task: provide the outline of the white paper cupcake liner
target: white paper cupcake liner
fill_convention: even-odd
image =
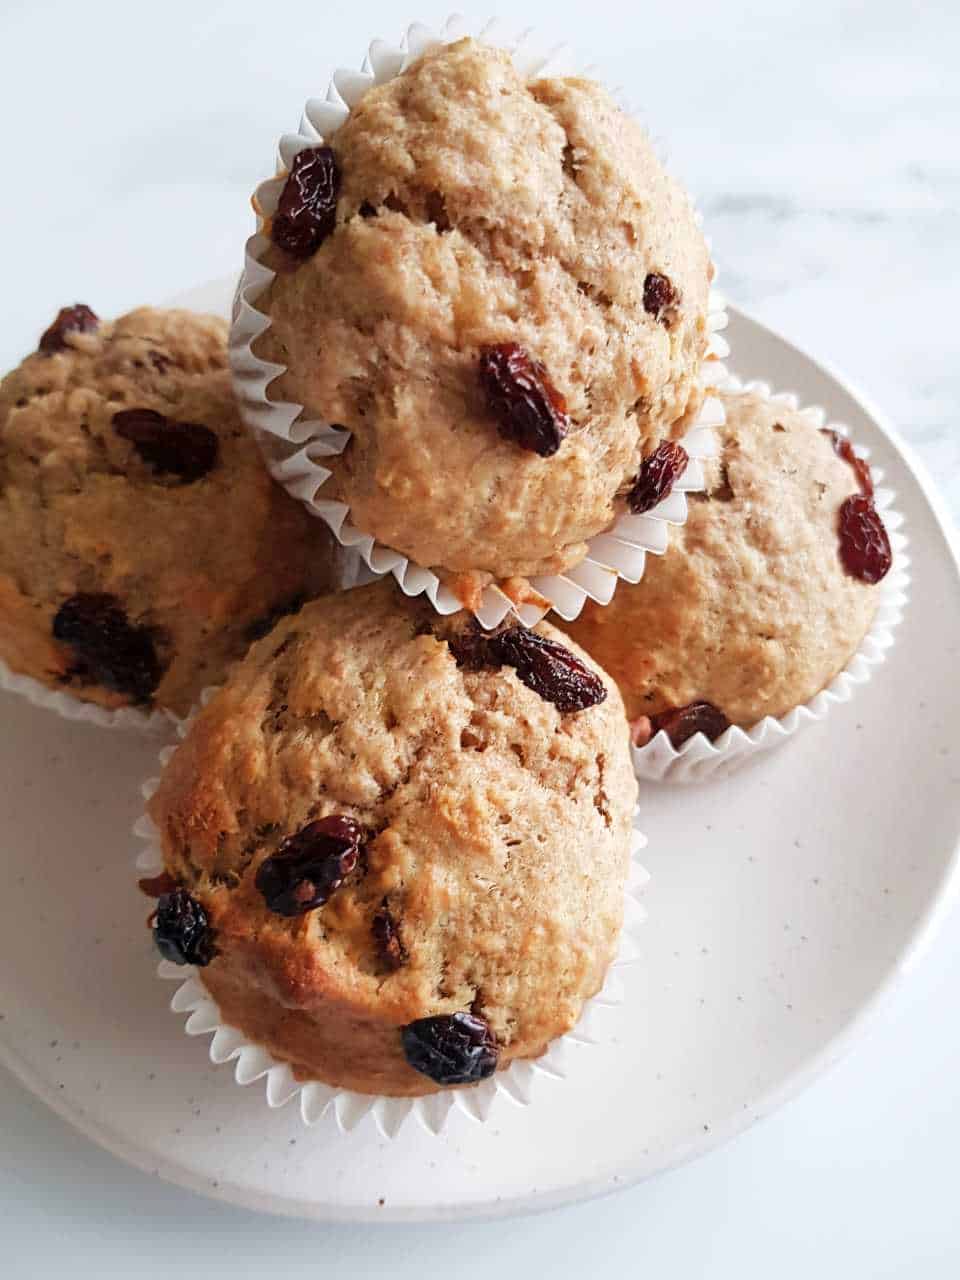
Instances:
[[[639,959],[639,932],[647,915],[640,896],[649,876],[638,860],[647,840],[635,826],[632,836],[630,868],[625,893],[624,922],[619,948],[600,992],[586,1003],[575,1028],[552,1043],[541,1058],[516,1061],[477,1086],[444,1090],[415,1099],[363,1094],[326,1085],[320,1081],[297,1082],[290,1067],[274,1058],[266,1049],[248,1040],[244,1033],[224,1022],[214,999],[203,984],[200,970],[193,966],[179,966],[161,959],[156,970],[159,978],[180,983],[169,1004],[172,1012],[189,1014],[183,1027],[188,1036],[212,1035],[208,1057],[216,1065],[233,1061],[236,1084],[245,1085],[264,1079],[266,1104],[275,1109],[298,1097],[302,1123],[313,1127],[330,1114],[339,1133],[349,1132],[369,1113],[383,1137],[394,1138],[411,1114],[433,1135],[441,1132],[452,1110],[458,1110],[477,1121],[486,1121],[498,1095],[521,1107],[530,1103],[539,1078],[565,1079],[566,1061],[569,1045],[597,1044],[606,1038],[606,1025],[612,1010],[618,1010],[626,998],[620,970]],[[132,829],[142,843],[136,858],[138,876],[158,876],[164,869],[159,833],[148,813],[143,813]],[[156,776],[146,781],[140,788],[146,802],[152,797],[160,781]],[[176,748],[173,744],[160,751],[160,768],[164,768]],[[184,737],[192,715],[178,731]],[[201,705],[216,692],[206,690]]]
[[[272,475],[315,514],[323,518],[343,545],[357,549],[370,569],[377,574],[392,573],[407,596],[425,594],[440,614],[454,613],[464,606],[436,575],[353,526],[348,505],[318,494],[331,473],[323,461],[343,451],[350,433],[319,420],[302,420],[303,405],[268,400],[267,387],[285,368],[256,357],[251,345],[269,326],[269,319],[255,304],[275,275],[259,261],[270,242],[259,232],[247,240],[244,266],[234,303],[230,347],[236,390],[243,416],[257,437]],[[661,554],[666,545],[668,527],[686,520],[685,492],[703,488],[702,460],[715,452],[712,428],[723,421],[721,403],[708,393],[696,422],[683,442],[691,460],[682,479],[663,503],[642,516],[625,515],[606,531],[589,541],[586,559],[562,575],[532,577],[531,585],[548,603],[515,605],[495,584],[485,588],[475,615],[484,627],[494,627],[513,611],[525,625],[533,625],[552,608],[568,621],[576,617],[587,599],[608,604],[620,578],[633,584],[642,578],[647,553]],[[567,47],[549,48],[530,30],[517,37],[496,19],[481,27],[458,16],[448,20],[439,34],[415,23],[398,46],[374,39],[360,71],[336,70],[325,98],[308,100],[298,133],[285,135],[278,146],[281,170],[287,170],[297,152],[331,137],[370,87],[390,81],[430,48],[471,35],[509,51],[518,69],[528,77],[575,71]],[[700,379],[706,392],[717,382],[719,362],[729,353],[720,332],[728,322],[721,297],[711,292],[708,321],[710,340]],[[281,175],[262,184],[256,192],[256,207],[265,214],[273,213],[285,179]]]
[[[874,499],[888,533],[893,553],[893,566],[878,586],[880,597],[873,623],[848,663],[819,694],[779,718],[767,716],[748,730],[732,725],[713,743],[699,732],[677,749],[663,730],[642,748],[631,748],[635,772],[642,781],[678,783],[694,782],[734,772],[751,757],[789,740],[805,726],[824,720],[833,707],[850,701],[858,687],[868,682],[895,642],[895,633],[908,599],[910,560],[906,553],[909,541],[902,531],[903,517],[895,508],[896,492],[882,486],[883,470],[871,469],[875,490]],[[799,398],[791,393],[773,393],[766,383],[754,381],[745,384],[729,374],[723,390],[754,392],[795,411],[800,408]],[[844,436],[850,436],[847,426],[829,420],[824,409],[815,406],[801,409],[802,415],[818,428],[828,427]],[[869,459],[869,449],[857,449],[859,456]]]
[[[160,734],[168,731],[178,722],[174,714],[160,708],[148,712],[132,707],[109,709],[92,703],[84,702],[65,691],[52,689],[32,677],[15,673],[0,659],[0,689],[23,697],[34,706],[52,711],[68,720],[91,723],[103,728],[134,730],[141,733]]]

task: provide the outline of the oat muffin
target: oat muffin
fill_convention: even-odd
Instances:
[[[329,531],[270,480],[234,406],[227,363],[225,323],[214,317],[141,308],[111,323],[101,323],[88,307],[64,308],[37,349],[0,382],[0,658],[14,671],[108,708],[130,705],[186,713],[204,686],[221,681],[228,666],[282,611],[332,584],[335,560]]]
[[[634,728],[635,743],[642,746],[658,728],[665,729],[676,747],[699,729],[714,739],[731,723],[750,728],[765,716],[779,717],[816,695],[845,666],[870,626],[878,605],[878,582],[890,566],[890,544],[873,504],[869,468],[839,435],[818,429],[804,414],[750,392],[723,394],[727,422],[719,431],[723,451],[709,469],[707,492],[688,495],[690,513],[685,526],[672,530],[670,547],[662,557],[648,559],[645,575],[637,586],[621,583],[609,607],[588,606],[566,629],[617,681]]]
[[[304,405],[304,415],[348,427],[353,436],[321,493],[349,504],[357,527],[448,579],[464,600],[486,581],[560,572],[583,559],[585,542],[617,517],[642,458],[660,438],[674,435],[702,399],[697,379],[706,344],[710,258],[686,194],[663,171],[645,134],[595,82],[578,78],[523,81],[507,54],[468,39],[426,54],[400,77],[369,91],[327,145],[300,153],[265,230],[272,242],[263,260],[279,274],[256,304],[272,322],[253,350],[287,369],[269,387],[270,398]]]
[[[226,1021],[292,1065],[297,1076],[370,1093],[412,1096],[482,1079],[514,1059],[535,1057],[576,1022],[583,1003],[598,990],[617,948],[635,795],[622,702],[612,683],[547,625],[482,633],[462,616],[441,620],[424,601],[410,601],[390,582],[381,582],[309,604],[256,645],[198,717],[167,767],[149,810],[161,834],[167,878],[154,922],[156,941],[167,958],[195,964]]]

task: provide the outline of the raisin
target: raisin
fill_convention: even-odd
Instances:
[[[154,920],[154,940],[162,956],[175,964],[205,966],[214,958],[213,936],[204,907],[182,887],[160,896]]]
[[[501,665],[501,661],[494,653],[491,642],[496,638],[485,631],[475,619],[471,619],[459,629],[447,637],[447,642],[458,667],[474,670]]]
[[[156,876],[138,879],[138,886],[143,893],[149,897],[158,898],[173,891],[176,887],[176,882],[168,872],[164,871]]]
[[[876,584],[885,577],[892,565],[892,553],[888,535],[872,498],[861,494],[848,497],[841,506],[839,516],[840,555],[844,568],[849,575],[869,584]]]
[[[533,359],[517,342],[482,347],[479,364],[479,380],[489,408],[497,420],[499,432],[505,438],[543,457],[549,457],[556,453],[569,428],[569,422],[564,398],[551,382],[543,364]]]
[[[472,1013],[458,1012],[451,1015],[439,1015],[417,1019],[402,1029],[402,1041],[404,1053],[410,1066],[441,1085],[458,1085],[475,1083],[490,1077],[496,1069],[498,1057],[498,1044],[487,1022]]]
[[[292,256],[302,259],[310,257],[334,230],[341,175],[335,154],[328,145],[302,150],[295,156],[272,220],[270,232],[273,242]]]
[[[673,746],[677,749],[697,733],[702,733],[712,743],[731,725],[726,715],[712,704],[706,701],[696,701],[681,707],[670,708],[650,718],[651,738],[662,730],[667,734]]]
[[[294,917],[323,905],[341,885],[344,879],[357,865],[363,830],[354,819],[341,815],[331,815],[308,824],[283,842],[276,853],[260,864],[254,882],[270,910],[283,916]]]
[[[117,597],[103,593],[78,593],[63,602],[53,620],[52,633],[55,639],[71,648],[78,664],[71,674],[88,683],[95,683],[128,696],[139,702],[148,702],[161,679],[163,668],[157,655],[151,628],[130,623]]]
[[[118,435],[132,444],[141,458],[159,475],[175,475],[184,483],[192,483],[206,475],[217,463],[219,452],[219,439],[213,431],[199,424],[175,421],[154,410],[146,408],[133,408],[113,414],[112,425]]]
[[[669,326],[673,311],[679,300],[679,295],[669,278],[661,274],[652,272],[647,275],[644,282],[643,303],[645,311],[654,316],[659,323]]]
[[[148,354],[149,359],[155,370],[161,375],[165,373],[173,363],[173,359],[161,351],[155,350],[151,350]]]
[[[631,511],[636,514],[647,512],[656,506],[670,494],[677,480],[684,472],[688,463],[688,455],[683,446],[676,442],[664,441],[643,461],[635,481],[627,496],[627,503]]]
[[[874,490],[870,468],[866,460],[856,455],[849,439],[832,428],[823,428],[822,433],[830,440],[837,455],[852,467],[862,495],[873,498]]]
[[[51,355],[67,349],[66,335],[71,332],[94,332],[99,326],[99,318],[87,305],[78,303],[73,306],[60,309],[54,321],[42,335],[38,344],[38,351],[46,355]]]
[[[402,966],[408,958],[407,950],[401,938],[399,926],[384,899],[383,906],[373,915],[371,930],[378,953],[383,963],[388,969],[395,970]]]
[[[458,666],[471,670],[509,666],[515,669],[520,680],[545,700],[551,702],[562,712],[579,711],[603,702],[608,694],[603,681],[566,647],[521,625],[513,626],[499,632],[485,632],[474,620],[446,638]]]
[[[280,619],[298,612],[306,601],[307,596],[301,592],[286,600],[277,604],[266,614],[256,619],[248,625],[245,634],[247,641],[251,643],[264,637],[269,634]]]
[[[603,681],[566,647],[525,627],[516,626],[491,638],[492,651],[502,664],[512,666],[523,683],[545,700],[551,702],[563,713],[579,711],[601,703],[607,698],[607,691]]]

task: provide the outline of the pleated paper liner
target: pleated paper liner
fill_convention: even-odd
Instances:
[[[884,472],[874,467],[875,503],[889,535],[893,556],[892,568],[877,587],[880,597],[877,611],[869,630],[844,668],[814,697],[778,718],[767,716],[749,729],[731,725],[714,743],[698,732],[677,750],[662,729],[646,746],[631,749],[635,772],[642,781],[681,783],[695,782],[732,773],[752,757],[790,740],[806,726],[824,720],[833,707],[850,702],[859,687],[867,683],[893,646],[896,631],[908,599],[910,560],[907,553],[908,540],[903,531],[903,517],[896,509],[896,493],[882,485]],[[760,382],[743,383],[729,375],[724,390],[755,392],[794,411],[800,408],[799,398],[793,393],[773,393],[767,384]],[[848,427],[829,420],[823,408],[809,407],[800,411],[817,429],[827,427],[848,438]],[[859,455],[867,460],[870,450],[857,449]]]
[[[173,713],[160,709],[145,711],[135,707],[105,708],[96,704],[82,701],[65,691],[52,689],[34,678],[14,672],[0,659],[0,689],[23,697],[34,706],[52,711],[68,720],[90,723],[105,728],[129,730],[153,734],[168,733],[177,720]]]
[[[638,958],[638,933],[647,915],[640,899],[649,876],[638,860],[647,839],[634,828],[620,947],[600,992],[586,1003],[576,1028],[554,1041],[540,1058],[516,1061],[476,1086],[443,1090],[417,1099],[369,1095],[332,1087],[318,1081],[298,1082],[289,1067],[221,1019],[220,1010],[202,982],[202,969],[159,961],[157,976],[179,983],[169,1005],[173,1012],[188,1015],[183,1030],[190,1036],[210,1035],[209,1058],[215,1064],[234,1062],[234,1079],[239,1086],[263,1081],[267,1107],[277,1108],[296,1098],[304,1125],[313,1126],[329,1115],[337,1132],[349,1132],[369,1114],[382,1135],[392,1139],[412,1115],[429,1133],[440,1134],[451,1111],[458,1110],[477,1121],[485,1122],[493,1109],[507,1102],[526,1107],[547,1079],[564,1080],[568,1047],[602,1042],[618,1015],[623,1017],[624,989],[620,971]],[[146,812],[135,824],[134,832],[144,844],[136,859],[138,877],[159,875],[164,869],[158,831]],[[143,798],[150,800],[160,780],[154,777],[142,785]],[[165,766],[176,746],[167,746],[160,754],[160,768]],[[216,691],[208,690],[204,702]]]
[[[231,337],[231,361],[244,418],[257,436],[273,476],[327,523],[341,544],[356,549],[373,573],[392,573],[407,596],[425,594],[440,614],[454,613],[464,606],[431,570],[418,565],[353,526],[347,504],[322,497],[322,487],[331,474],[324,462],[343,451],[350,433],[322,421],[301,420],[303,405],[268,400],[267,388],[284,368],[256,357],[251,345],[269,327],[269,319],[255,304],[274,276],[259,260],[270,242],[259,231],[247,241],[244,268],[235,299]],[[587,599],[608,604],[620,579],[635,583],[643,576],[646,554],[663,552],[669,526],[683,523],[687,515],[684,492],[703,488],[702,460],[711,456],[716,448],[712,428],[723,422],[722,405],[707,393],[699,415],[683,443],[691,459],[683,479],[665,501],[643,516],[627,515],[589,541],[586,559],[562,575],[532,577],[531,585],[545,603],[516,605],[494,584],[485,588],[475,615],[484,627],[493,627],[513,611],[526,625],[533,625],[552,608],[569,621],[577,616]],[[517,39],[496,19],[482,27],[455,16],[437,33],[419,24],[412,25],[399,46],[374,39],[360,71],[342,69],[335,72],[325,98],[307,102],[298,134],[284,135],[279,148],[281,166],[287,167],[300,149],[316,146],[335,132],[370,87],[391,80],[428,49],[472,35],[511,52],[515,65],[527,77],[566,74],[576,70],[566,47],[548,47],[529,30]],[[720,332],[728,323],[720,295],[711,294],[708,353],[701,372],[701,384],[706,393],[722,374],[718,364],[729,352]],[[284,177],[262,183],[256,194],[257,207],[268,215],[275,209]]]

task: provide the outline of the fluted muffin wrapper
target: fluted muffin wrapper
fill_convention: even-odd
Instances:
[[[257,301],[275,275],[260,262],[269,242],[260,231],[247,241],[244,268],[234,301],[230,348],[236,391],[244,419],[257,438],[271,473],[286,489],[326,522],[342,545],[357,549],[370,569],[378,575],[392,573],[407,596],[425,594],[440,614],[456,613],[464,605],[431,569],[422,567],[353,525],[348,504],[322,496],[322,487],[331,474],[324,461],[343,452],[351,433],[323,421],[302,419],[303,406],[292,402],[271,402],[266,393],[271,382],[284,372],[284,366],[262,360],[253,352],[253,343],[269,328],[270,318],[256,307]],[[484,627],[494,627],[513,611],[525,625],[535,625],[551,608],[568,621],[577,617],[587,599],[609,604],[619,579],[634,583],[642,577],[647,553],[660,554],[666,549],[669,527],[686,521],[686,492],[703,489],[702,461],[715,453],[714,427],[723,423],[723,406],[709,391],[722,373],[719,363],[729,352],[720,332],[728,322],[721,297],[711,292],[708,320],[709,346],[700,377],[705,396],[699,415],[682,442],[690,458],[686,471],[665,500],[644,515],[626,515],[589,541],[585,559],[561,575],[534,575],[529,582],[546,603],[514,604],[494,583],[485,588],[474,614]],[[334,73],[325,98],[307,101],[298,133],[283,135],[278,148],[281,172],[286,170],[299,150],[317,145],[339,128],[369,88],[393,79],[428,49],[472,34],[509,51],[518,69],[528,77],[571,73],[576,69],[566,46],[550,47],[529,30],[518,37],[497,19],[482,26],[454,16],[437,33],[417,23],[409,27],[399,46],[373,40],[360,71],[341,69]],[[261,215],[274,212],[285,177],[279,176],[261,184],[254,200]]]
[[[896,509],[896,493],[882,484],[884,471],[873,467],[874,499],[890,538],[893,560],[891,569],[878,586],[878,608],[869,630],[843,669],[813,698],[780,717],[767,716],[749,729],[731,725],[714,743],[698,732],[677,750],[662,729],[645,746],[631,748],[635,773],[641,781],[688,783],[731,774],[754,756],[790,740],[805,727],[824,720],[833,707],[849,702],[859,687],[867,683],[892,648],[909,595],[910,567],[903,517]],[[815,406],[801,408],[799,396],[789,392],[773,393],[766,383],[755,381],[744,383],[729,373],[723,390],[753,392],[787,408],[800,411],[816,428],[829,428],[848,438],[850,434],[847,426],[828,419],[825,409]],[[859,456],[869,459],[869,449],[856,449]]]
[[[163,709],[143,710],[133,706],[125,706],[112,709],[81,700],[65,690],[52,689],[33,677],[15,672],[0,659],[0,690],[19,695],[35,706],[52,711],[68,720],[90,723],[103,728],[130,730],[153,734],[167,733],[177,720],[173,713]]]
[[[210,1035],[209,1058],[216,1065],[233,1062],[234,1080],[241,1086],[263,1080],[267,1107],[277,1108],[296,1098],[304,1125],[315,1126],[329,1114],[339,1133],[349,1132],[369,1114],[383,1137],[394,1138],[412,1115],[430,1132],[439,1135],[452,1111],[459,1110],[477,1122],[485,1122],[501,1098],[520,1106],[528,1105],[545,1079],[563,1080],[567,1073],[566,1060],[570,1045],[592,1045],[604,1040],[609,1020],[626,999],[621,972],[639,958],[639,932],[647,915],[640,896],[649,876],[639,859],[647,840],[634,825],[619,948],[600,992],[585,1004],[575,1028],[552,1042],[541,1058],[517,1060],[477,1085],[445,1089],[417,1098],[370,1095],[330,1086],[320,1081],[297,1081],[290,1067],[222,1019],[219,1008],[202,981],[202,971],[193,966],[179,966],[162,959],[157,966],[157,977],[179,983],[169,1004],[173,1013],[188,1014],[183,1029],[188,1036]],[[142,845],[135,859],[138,876],[156,876],[165,870],[159,833],[146,811],[133,827]],[[142,785],[144,800],[150,800],[160,781],[155,776]],[[168,744],[158,755],[163,770],[177,746]],[[193,715],[177,729],[182,739]],[[208,689],[201,700],[204,705],[217,690]]]

